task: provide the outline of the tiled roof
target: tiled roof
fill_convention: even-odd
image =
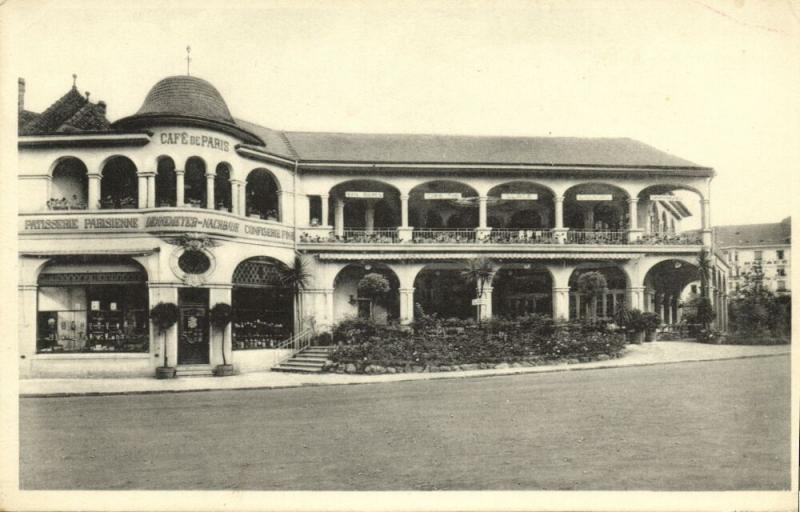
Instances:
[[[104,110],[98,105],[88,102],[80,109],[60,127],[57,131],[62,132],[89,131],[105,131],[110,129],[110,125],[104,114]]]
[[[721,247],[736,247],[765,245],[790,244],[791,240],[791,220],[790,217],[778,223],[773,223],[718,226],[714,228],[714,232],[717,244]]]
[[[18,118],[18,130],[20,135],[47,134],[63,132],[104,131],[109,129],[109,123],[105,116],[105,108],[91,102],[78,92],[77,88],[73,87],[68,92],[40,114],[27,111],[20,112]]]
[[[217,89],[210,83],[200,78],[192,76],[172,76],[161,80],[152,87],[135,116],[150,115],[171,115],[186,116],[207,119],[229,124],[236,124],[224,100]]]
[[[18,113],[18,126],[23,127],[38,117],[40,114],[27,110],[23,110]]]
[[[88,100],[78,92],[77,88],[73,87],[64,95],[55,102],[31,122],[27,124],[20,130],[21,134],[37,134],[52,133],[56,131],[84,105]]]
[[[694,163],[674,156],[637,141],[626,138],[513,137],[397,134],[369,134],[279,131],[267,128],[254,123],[237,119],[239,125],[258,135],[265,141],[268,152],[283,157],[307,162],[420,163],[522,164],[597,166],[690,168],[707,169]]]

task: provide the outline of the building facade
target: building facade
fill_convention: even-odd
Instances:
[[[778,223],[718,226],[714,227],[714,237],[727,262],[730,266],[731,291],[737,291],[743,283],[743,276],[754,268],[757,264],[761,266],[763,273],[763,283],[766,288],[779,295],[791,295],[791,218],[787,217]]]
[[[714,171],[629,139],[482,137],[293,132],[275,130],[233,117],[217,89],[199,77],[173,76],[154,84],[135,114],[109,123],[103,102],[93,103],[74,87],[41,114],[24,110],[24,82],[20,81],[19,140],[19,344],[21,376],[114,375],[151,375],[157,365],[178,365],[179,372],[204,372],[225,360],[242,372],[270,368],[288,354],[287,340],[310,327],[322,330],[345,318],[358,315],[409,324],[420,313],[452,317],[546,314],[558,319],[610,317],[622,306],[658,312],[666,325],[680,322],[680,296],[697,277],[696,255],[711,248],[710,184]],[[605,275],[608,289],[596,304],[582,297],[576,285],[579,275],[592,270]],[[162,333],[151,324],[147,311],[161,301],[179,306],[178,324]],[[487,258],[493,269],[487,285],[480,288],[460,277],[466,262]],[[358,284],[369,274],[383,275],[391,289],[382,300],[364,296]],[[219,333],[209,322],[209,309],[220,303],[232,305],[235,320]],[[727,288],[723,261],[712,282],[712,300],[722,312]],[[300,254],[310,278],[299,288],[285,279]],[[682,230],[681,222],[692,215],[701,216],[701,230]],[[681,191],[689,191],[697,200],[693,211]]]

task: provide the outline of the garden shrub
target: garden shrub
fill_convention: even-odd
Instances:
[[[360,372],[369,365],[400,367],[433,367],[480,363],[509,363],[534,360],[569,358],[595,358],[602,354],[614,358],[623,350],[625,343],[621,335],[608,330],[604,323],[574,322],[556,325],[549,317],[535,315],[514,320],[492,320],[480,325],[471,320],[441,319],[432,316],[419,318],[412,329],[389,325],[378,325],[366,320],[356,319],[343,321],[334,328],[333,341],[338,344],[331,356],[332,361],[342,364],[354,364]]]

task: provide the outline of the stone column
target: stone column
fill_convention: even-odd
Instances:
[[[554,199],[555,210],[554,215],[554,227],[553,231],[555,240],[560,244],[566,243],[566,233],[568,229],[564,227],[564,213],[563,209],[564,199],[563,195],[556,195]]]
[[[238,189],[240,216],[247,216],[247,207],[246,188],[247,184],[246,181],[240,181]]]
[[[321,226],[326,226],[324,227],[330,226],[329,221],[329,194],[320,194],[321,202]]]
[[[337,199],[335,205],[335,232],[336,236],[340,237],[344,237],[344,201],[341,199]]]
[[[484,320],[493,318],[493,305],[492,301],[493,293],[493,287],[489,285],[484,286],[482,298],[485,302],[481,307],[482,319]]]
[[[644,301],[644,292],[645,288],[642,286],[637,287],[630,287],[628,291],[629,291],[629,301],[628,301],[630,309],[638,309],[644,311],[646,308]]]
[[[365,216],[365,229],[367,233],[372,233],[374,229],[374,223],[375,205],[373,201],[367,199],[366,203]]]
[[[706,199],[701,200],[702,208],[701,207],[702,212],[701,220],[702,226],[702,241],[704,246],[710,247],[712,242],[711,238],[711,229],[710,206],[710,200]]]
[[[479,226],[476,230],[476,236],[477,240],[483,240],[487,238],[491,230],[487,225],[487,212],[488,196],[479,196]]]
[[[241,215],[240,207],[240,203],[239,190],[241,184],[241,180],[230,179],[231,187],[231,213],[237,215]]]
[[[37,290],[38,288],[36,284],[20,284],[18,287],[18,299],[17,303],[18,313],[18,350],[20,358],[18,361],[20,364],[19,369],[20,377],[36,377],[36,375],[31,375],[32,369],[32,360],[36,352],[37,326]]]
[[[175,170],[176,178],[176,206],[180,207],[184,206],[185,202],[185,190],[184,177],[185,171],[183,170],[177,169]]]
[[[215,210],[215,172],[208,172],[205,174],[206,180],[206,203],[205,207],[210,210]]]
[[[413,322],[414,318],[414,294],[415,288],[399,288],[400,300],[400,320],[402,324],[409,324]]]
[[[156,207],[156,172],[148,173],[147,180],[147,207],[152,208]]]
[[[139,209],[143,209],[147,207],[148,203],[148,180],[147,173],[142,171],[137,172],[138,195],[137,206]]]
[[[398,239],[401,241],[411,241],[413,238],[413,227],[409,227],[409,200],[410,196],[407,194],[401,194],[400,198],[401,202],[401,225],[398,229]]]
[[[552,287],[553,305],[553,318],[557,321],[565,321],[569,320],[569,299],[570,287]]]
[[[88,201],[87,208],[91,210],[95,210],[99,208],[100,204],[101,177],[101,173],[88,173]]]
[[[633,197],[628,199],[629,211],[629,219],[628,242],[633,243],[641,239],[642,230],[638,227],[638,198]]]
[[[333,295],[334,289],[332,288],[322,290],[324,294],[325,308],[325,321],[328,326],[333,327],[334,323],[334,312]]]

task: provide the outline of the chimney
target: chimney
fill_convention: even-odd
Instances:
[[[22,112],[24,109],[25,83],[25,78],[18,78],[18,112]]]

